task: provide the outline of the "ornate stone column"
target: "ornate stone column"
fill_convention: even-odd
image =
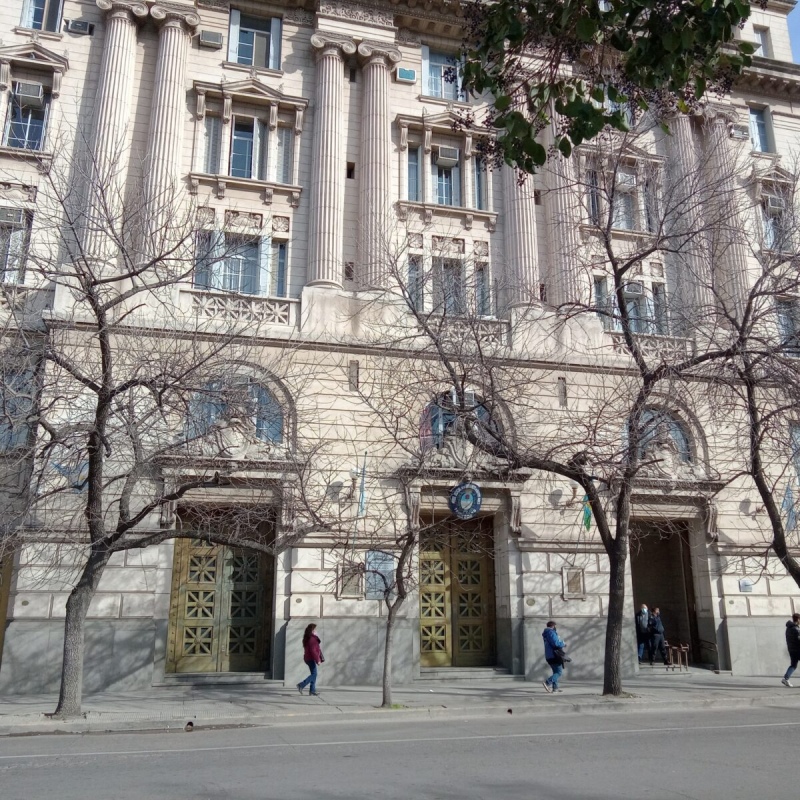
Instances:
[[[687,333],[698,322],[697,313],[703,309],[707,312],[713,301],[711,286],[712,275],[708,258],[708,242],[705,236],[702,215],[703,185],[691,118],[683,113],[669,120],[670,135],[666,138],[669,161],[665,178],[668,207],[661,210],[673,236],[673,247],[677,250],[670,258],[672,262],[671,278],[667,287],[671,294],[670,309],[672,320],[678,324],[675,334]]]
[[[84,247],[89,257],[104,260],[113,258],[114,243],[107,234],[108,229],[116,223],[121,207],[125,176],[128,160],[126,146],[138,21],[147,17],[147,7],[144,3],[127,0],[96,0],[97,6],[105,12],[105,34],[102,59],[93,112],[92,154],[93,160],[84,239]]]
[[[200,20],[199,16],[190,7],[185,10],[172,6],[164,6],[156,4],[149,11],[156,22],[161,23],[155,79],[153,91],[147,164],[147,196],[153,218],[163,220],[173,205],[174,197],[181,172],[183,130],[185,125],[186,101],[185,74],[189,40]]]
[[[510,306],[537,303],[539,298],[539,275],[535,204],[532,175],[520,186],[516,171],[505,164],[502,171],[503,176],[505,223],[505,252],[506,256],[505,289]]]
[[[356,50],[355,44],[347,38],[320,32],[313,34],[310,41],[317,55],[317,71],[310,218],[310,250],[308,284],[342,286],[342,259],[344,171],[343,122],[343,54],[352,55]]]
[[[748,253],[743,240],[744,232],[739,205],[739,194],[736,183],[736,143],[730,136],[729,125],[735,120],[719,110],[708,123],[708,147],[712,156],[711,185],[708,189],[709,214],[713,220],[712,227],[717,229],[712,251],[715,256],[716,277],[722,301],[730,305],[729,311],[739,313],[743,310],[749,290],[748,269]]]
[[[391,227],[390,220],[392,191],[391,186],[391,126],[389,100],[391,67],[401,60],[401,53],[396,48],[362,42],[358,47],[358,54],[363,60],[363,74],[364,80],[362,106],[359,185],[359,253],[360,279],[369,287],[384,287],[387,283]]]
[[[588,300],[589,288],[587,281],[581,281],[579,252],[580,240],[580,203],[577,194],[582,190],[576,178],[576,159],[573,155],[570,159],[558,158],[553,163],[552,181],[555,188],[548,197],[550,208],[551,243],[554,247],[554,264],[555,274],[552,275],[550,304],[557,305],[575,303]]]

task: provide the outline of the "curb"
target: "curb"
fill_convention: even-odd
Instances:
[[[192,731],[211,730],[226,727],[258,727],[351,721],[374,722],[388,714],[401,718],[432,717],[442,718],[505,717],[511,714],[540,717],[568,714],[641,713],[677,713],[691,711],[786,707],[788,703],[775,697],[720,697],[677,701],[631,696],[630,698],[605,700],[601,698],[561,702],[559,697],[549,702],[537,697],[511,700],[505,703],[427,706],[418,708],[384,709],[377,707],[358,709],[341,709],[334,705],[327,706],[324,712],[314,710],[277,713],[253,713],[234,715],[225,712],[204,714],[190,711],[180,716],[148,716],[144,713],[88,712],[89,717],[74,720],[60,721],[37,718],[29,722],[21,720],[5,724],[0,720],[0,737],[99,733],[152,732],[182,732],[189,721],[193,723]],[[800,697],[795,701],[788,704],[800,710]]]

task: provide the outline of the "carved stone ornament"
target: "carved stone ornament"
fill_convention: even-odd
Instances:
[[[263,218],[261,214],[244,212],[233,210],[225,210],[225,229],[231,229],[260,231],[263,224]]]
[[[214,208],[209,206],[200,206],[197,210],[197,224],[201,227],[214,227],[216,213]]]
[[[283,17],[284,21],[293,23],[298,25],[309,26],[313,26],[315,21],[315,16],[313,12],[310,12],[300,8],[293,8],[284,12]]]
[[[320,0],[319,7],[319,14],[338,17],[389,27],[394,27],[394,16],[391,11],[362,5],[341,0]]]
[[[509,524],[512,535],[519,536],[522,531],[522,511],[521,496],[519,492],[514,492],[510,494],[510,509]]]
[[[10,181],[4,181],[0,183],[0,200],[8,202],[25,203],[31,203],[35,202],[37,191],[36,186]]]
[[[466,437],[461,420],[457,420],[444,434],[441,447],[431,452],[427,459],[430,467],[457,471],[468,474],[477,471],[491,471],[503,465],[490,455],[476,448]]]
[[[705,525],[706,534],[710,542],[715,542],[719,540],[719,531],[717,526],[718,518],[718,508],[713,498],[708,498],[705,503],[703,510],[703,517]]]
[[[107,13],[116,14],[120,13],[125,16],[131,15],[134,22],[137,18],[142,19],[146,17],[148,13],[147,7],[144,3],[127,0],[96,0],[96,4],[98,8]]]
[[[706,477],[702,470],[694,465],[682,461],[677,445],[668,432],[658,431],[645,448],[642,457],[643,461],[648,462],[641,467],[638,474],[642,477],[672,482],[701,480]]]
[[[421,492],[418,488],[409,490],[409,522],[411,527],[415,529],[420,527],[421,496]]]
[[[390,68],[401,61],[402,56],[399,50],[383,43],[378,43],[367,41],[363,41],[358,45],[357,52],[360,57],[369,63],[378,60],[383,60],[386,65]]]
[[[157,22],[163,23],[165,25],[179,26],[184,29],[187,33],[193,33],[200,23],[200,18],[193,8],[178,4],[166,3],[161,2],[154,5],[150,8],[150,16]]]
[[[473,251],[475,256],[480,257],[488,257],[489,253],[489,243],[485,241],[475,241],[473,244]]]
[[[397,33],[396,40],[398,44],[415,45],[421,45],[421,40],[419,34],[411,29],[405,28],[400,28]]]
[[[405,151],[408,147],[408,124],[400,124],[400,139],[399,146],[401,151]]]
[[[205,117],[206,107],[206,91],[203,89],[196,89],[197,96],[196,107],[196,119],[201,120]]]
[[[336,52],[341,58],[343,53],[345,55],[353,55],[356,51],[356,44],[350,38],[324,32],[317,32],[311,36],[310,41],[312,48],[317,51],[318,58],[332,51]]]
[[[272,228],[273,232],[289,232],[290,226],[290,221],[288,217],[280,216],[274,216],[272,222]]]
[[[174,528],[176,520],[176,510],[177,504],[174,500],[160,505],[159,524],[162,529],[170,529]]]
[[[265,187],[263,194],[263,203],[266,205],[271,205],[273,201],[274,194],[274,190],[270,187]]]

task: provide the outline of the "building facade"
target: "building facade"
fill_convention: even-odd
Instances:
[[[379,683],[386,610],[369,578],[383,569],[367,520],[360,540],[317,532],[291,537],[271,557],[167,533],[192,523],[194,508],[265,507],[258,524],[289,531],[283,488],[297,479],[288,451],[321,437],[329,444],[328,488],[359,491],[363,452],[376,465],[380,423],[359,385],[359,372],[417,376],[398,353],[378,354],[375,342],[413,328],[415,317],[381,294],[402,272],[407,303],[419,313],[479,319],[478,339],[515,364],[540,394],[535,405],[540,424],[573,426],[586,398],[628,364],[616,330],[596,314],[556,326],[558,304],[586,301],[605,308],[604,273],[576,259],[603,210],[594,150],[521,183],[510,168],[486,169],[480,143],[491,131],[458,124],[466,112],[480,121],[483,100],[461,96],[457,76],[463,14],[457,3],[298,1],[9,0],[0,12],[0,105],[5,115],[0,153],[0,238],[5,332],[21,328],[76,346],[86,329],[70,280],[58,271],[74,251],[61,232],[74,185],[89,184],[79,197],[81,257],[112,266],[120,246],[105,219],[123,220],[152,245],[184,208],[197,227],[187,273],[153,288],[136,318],[142,342],[185,335],[187,319],[217,360],[225,360],[248,407],[249,440],[228,425],[214,454],[200,446],[160,463],[162,481],[219,473],[219,457],[226,459],[227,484],[199,488],[141,520],[139,530],[164,533],[162,542],[112,555],[87,616],[86,689],[143,687],[219,674],[294,683],[303,672],[299,641],[306,623],[317,622],[326,653],[325,680],[355,684]],[[570,483],[539,475],[504,475],[445,442],[449,424],[442,406],[429,407],[429,383],[411,416],[433,461],[411,484],[414,516],[442,523],[417,549],[419,582],[397,625],[395,677],[411,682],[427,669],[499,667],[532,680],[543,670],[540,630],[553,617],[572,644],[575,675],[601,675],[608,582],[607,557]],[[736,472],[726,425],[707,404],[690,408],[665,396],[672,468],[640,486],[632,515],[638,538],[629,569],[624,671],[637,670],[633,610],[640,602],[662,606],[671,639],[689,644],[693,662],[740,674],[773,674],[783,655],[783,620],[800,608],[797,587],[770,558],[764,563],[764,529],[753,487],[725,477]],[[652,224],[650,169],[690,177],[736,162],[763,237],[779,236],[781,211],[769,187],[786,179],[800,138],[800,68],[793,64],[786,18],[794,3],[770,1],[741,32],[759,46],[752,69],[703,119],[677,118],[670,136],[646,133],[622,161],[613,227],[619,239],[647,233]],[[0,572],[0,691],[48,692],[58,685],[65,605],[84,552],[80,538],[82,465],[53,460],[54,476],[72,487],[26,525],[25,543],[5,553]],[[653,347],[686,347],[677,325],[684,299],[696,291],[655,257],[643,265],[629,304]],[[33,435],[9,421],[0,426],[7,476],[23,485],[39,467],[17,458]],[[448,493],[469,476],[482,490],[481,512],[469,522],[448,518]],[[726,292],[743,291],[753,270],[752,255],[732,250]],[[233,330],[248,338],[247,355],[227,356],[223,346]],[[208,427],[222,413],[213,401],[187,409]],[[366,570],[354,579],[344,568],[347,547]],[[149,210],[145,222],[124,217],[139,199]],[[376,509],[380,490],[374,485],[368,502]]]

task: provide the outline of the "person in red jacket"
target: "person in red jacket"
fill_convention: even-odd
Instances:
[[[315,634],[316,624],[312,623],[306,627],[303,637],[304,660],[310,671],[310,675],[303,681],[297,684],[297,688],[300,694],[303,694],[303,689],[308,685],[310,685],[309,695],[318,696],[316,689],[317,671],[317,665],[323,662],[324,658],[321,651],[321,642],[319,637]]]

